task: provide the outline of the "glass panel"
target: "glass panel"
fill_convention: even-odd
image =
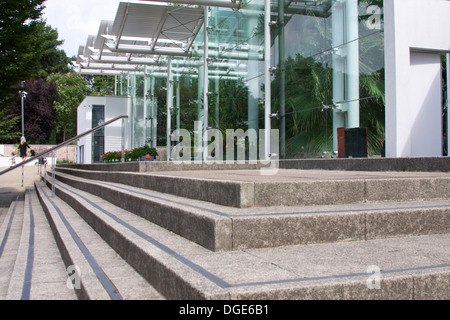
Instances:
[[[335,157],[337,149],[337,127],[367,127],[369,132],[369,155],[379,155],[384,138],[384,61],[382,7],[382,1],[368,1],[346,0],[344,1],[319,1],[308,3],[284,2],[289,5],[284,11],[284,39],[279,25],[273,53],[279,66],[284,64],[284,68],[279,68],[272,83],[272,109],[281,110],[283,101],[286,112],[285,158]],[[284,43],[284,48],[279,45]]]
[[[367,127],[369,135],[369,156],[379,155],[384,139],[384,80],[383,15],[382,0],[328,0],[306,1],[273,0],[272,5],[271,48],[272,81],[272,127],[280,130],[280,152],[284,158],[337,157],[337,127]],[[264,129],[264,0],[248,0],[238,10],[210,7],[208,25],[208,86],[207,90],[208,110],[208,127],[218,129],[224,137],[227,129]],[[149,141],[156,147],[165,147],[167,139],[167,96],[171,97],[170,122],[171,132],[179,128],[189,131],[193,158],[195,141],[201,146],[200,130],[196,130],[195,123],[203,123],[204,97],[204,31],[202,27],[194,42],[191,57],[172,57],[172,92],[167,94],[167,79],[168,57],[159,57],[160,65],[147,67],[147,84],[145,88],[142,74],[130,78],[128,84],[125,77],[120,77],[117,89],[123,96],[127,92],[133,99],[133,146],[137,147]],[[144,91],[147,95],[144,109]],[[172,147],[180,142],[174,140]]]

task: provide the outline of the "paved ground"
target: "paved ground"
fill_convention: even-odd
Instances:
[[[25,166],[23,172],[23,183],[22,180],[22,168],[18,168],[5,174],[0,176],[0,207],[8,206],[12,199],[16,198],[17,194],[24,193],[26,188],[33,186],[34,181],[39,179],[38,170],[38,166]],[[8,168],[9,167],[0,167],[0,172]]]

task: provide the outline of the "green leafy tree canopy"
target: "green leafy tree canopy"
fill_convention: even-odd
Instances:
[[[76,122],[77,108],[87,95],[92,94],[92,90],[88,88],[88,83],[79,75],[73,72],[66,74],[52,74],[48,77],[48,81],[55,82],[57,91],[56,100],[54,106],[56,112],[57,122],[57,128],[62,134],[62,141],[65,141],[68,135],[74,135],[76,132]]]

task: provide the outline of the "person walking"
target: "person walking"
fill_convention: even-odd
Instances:
[[[22,157],[22,160],[25,160],[27,155],[27,148],[31,149],[31,148],[27,143],[25,137],[24,138],[22,135],[20,144],[18,148],[20,153],[20,157]]]

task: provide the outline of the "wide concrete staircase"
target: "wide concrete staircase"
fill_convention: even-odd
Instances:
[[[54,185],[49,173],[0,213],[0,299],[332,299],[450,299],[450,175],[448,171],[419,172],[300,169],[298,163],[280,163],[280,169],[272,170],[260,165],[171,164],[154,162],[76,166],[58,166]]]

